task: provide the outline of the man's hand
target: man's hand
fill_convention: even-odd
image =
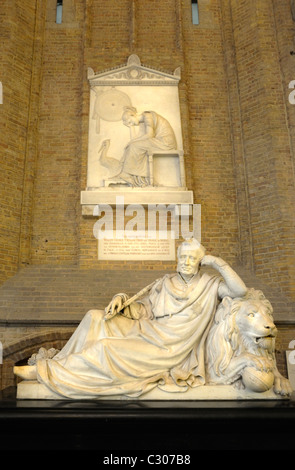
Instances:
[[[105,311],[104,319],[107,320],[111,319],[112,318],[118,313],[121,311],[123,304],[123,300],[121,296],[117,295],[118,296],[115,296],[106,308]]]
[[[205,255],[201,261],[201,265],[206,265],[211,267],[221,274],[223,280],[220,284],[218,290],[218,294],[220,298],[224,298],[225,296],[229,296],[233,298],[239,297],[243,297],[247,291],[247,287],[237,273],[232,269],[228,263],[221,258],[210,255]]]
[[[228,264],[221,258],[210,255],[206,255],[202,258],[201,262],[201,266],[206,265],[211,267],[217,269],[226,265]]]

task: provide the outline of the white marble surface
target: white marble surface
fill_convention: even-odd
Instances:
[[[258,393],[252,392],[248,390],[238,390],[229,385],[205,386],[207,385],[189,389],[185,392],[177,393],[167,392],[160,389],[156,388],[137,398],[124,396],[102,396],[95,398],[98,400],[145,400],[227,400],[247,400],[251,399],[260,400],[280,400],[289,399],[289,397],[284,397],[276,394],[271,390],[266,392]],[[46,386],[35,381],[21,381],[17,387],[17,399],[40,399],[63,400],[70,400],[66,397],[49,390]]]
[[[90,87],[90,98],[88,144],[87,187],[103,187],[105,180],[112,176],[112,169],[103,165],[98,152],[105,140],[109,141],[108,155],[114,161],[119,161],[123,154],[125,147],[138,130],[136,125],[131,129],[122,123],[122,117],[125,107],[135,107],[138,113],[149,111],[154,111],[169,122],[175,134],[178,150],[183,151],[182,131],[179,102],[178,84],[180,79],[180,70],[178,69],[172,74],[154,70],[142,65],[137,55],[131,55],[128,59],[127,64],[114,69],[96,73],[89,67],[88,72],[88,79]],[[177,184],[177,172],[174,173],[171,184]],[[174,164],[169,163],[172,172]],[[158,177],[162,178],[161,171]]]
[[[205,248],[195,239],[188,239],[177,248],[177,271],[156,280],[131,297],[123,292],[116,294],[105,309],[88,311],[65,346],[53,356],[42,350],[25,366],[14,366],[14,373],[23,380],[18,386],[18,398],[37,398],[52,399],[60,395],[70,399],[126,398],[180,400],[268,399],[289,397],[292,390],[288,380],[278,372],[275,357],[275,339],[277,330],[273,322],[271,305],[262,292],[248,288],[236,272],[221,258],[206,254]]]
[[[176,204],[193,204],[193,192],[191,191],[168,188],[131,188],[109,187],[104,189],[94,188],[93,190],[81,191],[81,203],[86,215],[93,215],[93,210],[95,206],[101,204],[116,205],[118,196],[124,198],[124,205],[135,204],[146,206],[146,205],[161,204],[169,205]]]

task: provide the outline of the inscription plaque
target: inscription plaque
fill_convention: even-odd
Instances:
[[[175,240],[170,236],[161,238],[161,234],[157,233],[157,237],[153,238],[145,236],[141,237],[133,237],[125,236],[121,238],[116,238],[114,237],[109,239],[105,238],[98,240],[98,259],[103,260],[168,260],[175,261]]]

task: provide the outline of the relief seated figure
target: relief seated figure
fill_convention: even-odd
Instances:
[[[216,314],[220,305],[236,298],[242,299],[247,295],[248,289],[235,271],[221,258],[205,254],[205,250],[195,238],[183,242],[178,249],[177,273],[166,275],[146,288],[144,293],[128,303],[128,296],[124,294],[116,294],[105,310],[92,310],[87,313],[65,346],[52,358],[39,358],[34,365],[14,367],[14,373],[24,380],[35,380],[63,398],[78,399],[119,396],[124,397],[139,397],[156,388],[169,392],[185,392],[191,388],[205,385],[207,381],[206,363],[210,346],[207,339]],[[243,360],[236,368],[229,368],[231,376],[233,369],[237,377],[247,365],[268,370],[272,367],[269,361],[245,354]],[[277,385],[277,393],[288,393],[288,386],[287,382],[281,386]],[[222,383],[228,383],[226,373]],[[214,347],[219,348],[215,337]]]
[[[137,112],[136,108],[130,107],[126,107],[122,116],[122,121],[125,126],[129,127],[132,138],[125,147],[123,155],[120,160],[116,160],[107,155],[110,142],[106,139],[102,144],[100,151],[100,161],[105,166],[114,166],[114,161],[120,168],[120,172],[111,178],[116,180],[120,179],[132,186],[143,187],[150,184],[149,177],[148,152],[155,151],[173,150],[177,148],[176,138],[173,130],[169,122],[165,118],[154,111],[145,111],[141,113]],[[139,127],[139,133],[135,136],[135,127]]]

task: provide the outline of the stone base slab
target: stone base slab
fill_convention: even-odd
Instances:
[[[99,190],[91,190],[81,191],[81,197],[82,213],[85,215],[93,215],[94,206],[108,204],[106,205],[115,206],[120,201],[124,200],[124,205],[135,204],[146,206],[150,204],[157,205],[175,205],[184,204],[193,205],[193,192],[184,188],[147,188],[140,189],[134,188],[128,188],[124,189],[107,187]]]
[[[137,398],[121,396],[98,396],[91,398],[87,397],[84,399],[101,400],[133,400],[137,401],[148,400],[179,401],[202,400],[287,400],[290,398],[277,395],[271,390],[266,392],[258,393],[252,392],[248,390],[238,390],[234,387],[230,385],[219,385],[217,386],[202,386],[188,389],[186,392],[169,392],[156,388]],[[49,390],[46,386],[35,381],[22,381],[17,386],[17,399],[31,399],[54,400],[69,400],[69,398],[60,395]]]

